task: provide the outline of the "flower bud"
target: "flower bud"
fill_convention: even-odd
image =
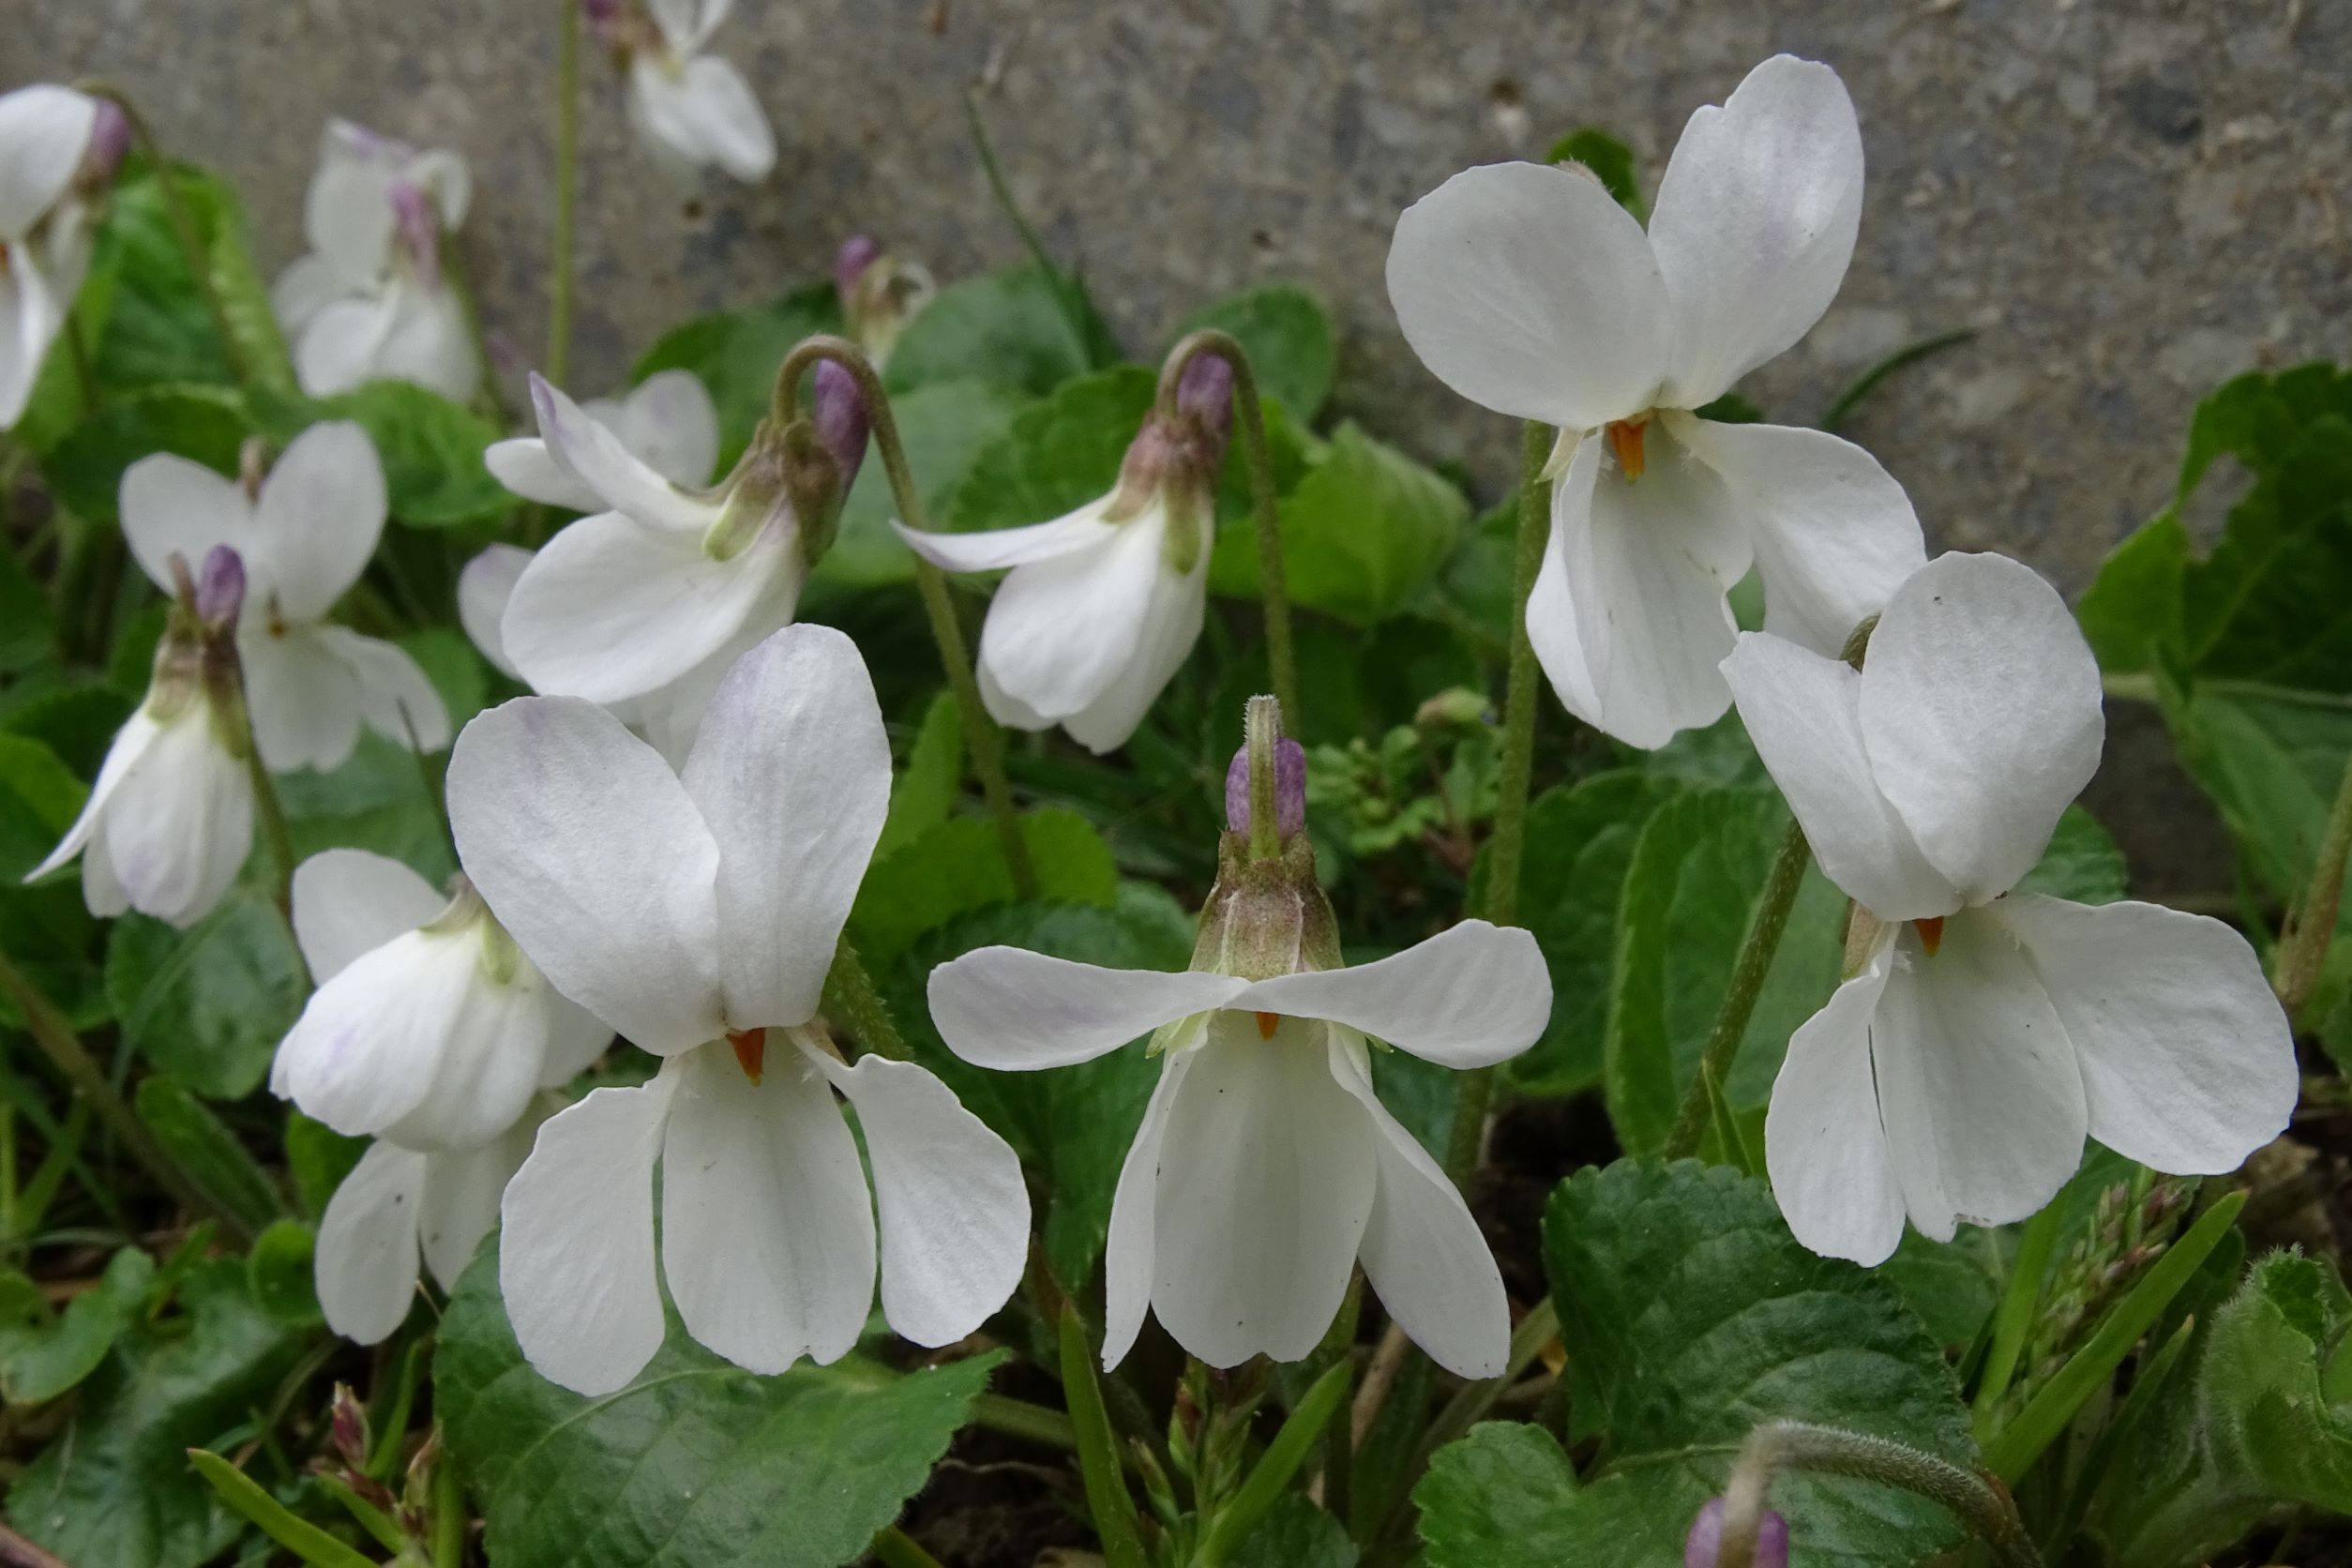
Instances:
[[[1278,838],[1286,840],[1304,827],[1306,756],[1301,744],[1287,737],[1276,742],[1274,798]],[[1246,746],[1236,752],[1229,767],[1225,789],[1228,831],[1247,837],[1251,827],[1248,750]]]
[[[247,574],[239,552],[228,544],[214,545],[204,558],[191,596],[196,617],[208,629],[216,633],[234,628],[239,619],[247,589]]]
[[[74,179],[83,190],[96,190],[110,187],[131,141],[131,128],[126,112],[111,98],[96,98],[96,110],[89,140]]]
[[[333,1443],[347,1466],[355,1470],[365,1469],[369,1447],[368,1420],[365,1410],[349,1386],[339,1381],[334,1387],[330,1422]]]
[[[841,365],[828,359],[818,364],[813,378],[812,405],[816,433],[838,468],[838,485],[845,493],[859,472],[868,443],[870,414],[856,378]]]
[[[1715,1568],[1721,1548],[1725,1508],[1723,1497],[1711,1498],[1695,1518],[1686,1538],[1683,1568]],[[1768,1508],[1760,1514],[1751,1560],[1754,1568],[1787,1568],[1789,1558],[1789,1534],[1786,1519]]]
[[[889,255],[873,236],[859,234],[843,242],[835,254],[833,277],[847,329],[879,369],[904,330],[929,302],[937,290],[929,274],[922,265]]]
[[[837,249],[832,274],[840,306],[846,315],[852,313],[860,279],[871,265],[882,256],[882,246],[871,235],[852,234]]]
[[[1234,376],[1231,365],[1220,354],[1204,352],[1194,354],[1186,365],[1179,384],[1176,401],[1179,414],[1196,426],[1202,436],[1214,442],[1219,461],[1231,429]]]
[[[431,193],[418,184],[405,179],[393,182],[389,194],[398,231],[419,279],[429,286],[438,281],[439,272],[440,219]]]

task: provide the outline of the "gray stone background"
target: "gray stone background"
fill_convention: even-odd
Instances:
[[[1395,213],[1464,164],[1540,153],[1562,130],[1599,124],[1631,143],[1651,189],[1685,116],[1780,49],[1832,62],[1857,100],[1871,173],[1860,245],[1841,299],[1804,344],[1743,387],[1778,418],[1807,419],[1860,369],[1918,335],[1971,325],[1980,337],[1888,386],[1848,428],[1912,490],[1934,547],[2002,548],[2078,591],[2114,541],[2167,500],[2189,413],[2199,394],[2238,370],[2352,352],[2352,0],[1790,0],[1746,6],[1671,0],[741,0],[713,44],[746,70],[779,131],[780,167],[756,190],[714,177],[692,201],[658,181],[627,135],[612,72],[592,53],[584,114],[577,389],[599,390],[667,324],[820,275],[838,237],[862,228],[928,262],[942,279],[1018,259],[1018,240],[991,203],[966,130],[962,95],[975,89],[1016,193],[1062,257],[1078,261],[1130,350],[1148,353],[1184,313],[1218,294],[1263,279],[1307,281],[1333,304],[1343,343],[1338,408],[1426,455],[1464,460],[1489,497],[1506,482],[1515,442],[1501,420],[1455,400],[1411,359],[1385,305],[1381,266]],[[175,150],[223,167],[246,195],[265,268],[292,261],[319,126],[332,113],[467,154],[478,179],[464,242],[491,324],[526,346],[540,341],[552,163],[550,94],[559,0],[7,0],[0,83],[98,71],[128,86]]]

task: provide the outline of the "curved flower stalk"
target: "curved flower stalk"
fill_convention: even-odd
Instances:
[[[184,557],[173,555],[166,575],[177,589],[144,701],[114,737],[81,814],[51,854],[23,879],[29,883],[81,855],[85,905],[96,915],[113,917],[132,909],[185,929],[209,912],[234,882],[251,849],[255,800],[249,753],[252,744],[240,691],[236,630],[248,583],[236,550],[216,543],[204,557],[202,577],[191,581]]]
[[[1717,667],[1737,635],[1726,595],[1753,565],[1763,578],[1769,631],[1827,655],[1924,560],[1921,530],[1902,488],[1862,449],[1818,430],[1705,420],[1696,413],[1802,338],[1832,302],[1851,257],[1862,203],[1862,148],[1851,99],[1828,67],[1781,55],[1756,66],[1724,105],[1696,111],[1672,156],[1647,232],[1584,170],[1517,163],[1480,166],[1457,174],[1400,216],[1387,264],[1388,288],[1403,331],[1422,361],[1459,394],[1496,411],[1559,428],[1549,544],[1526,611],[1529,635],[1556,692],[1573,714],[1627,743],[1651,748],[1721,716],[1731,699]]]
[[[1115,1366],[1131,1349],[1148,1306],[1184,1348],[1212,1365],[1229,1368],[1260,1352],[1282,1361],[1305,1358],[1328,1329],[1358,1261],[1394,1320],[1440,1364],[1467,1379],[1497,1376],[1508,1362],[1510,1325],[1503,1283],[1473,1217],[1439,1166],[1377,1099],[1368,1068],[1367,1035],[1441,1065],[1464,1069],[1502,1062],[1534,1044],[1551,1011],[1549,973],[1530,934],[1473,920],[1375,963],[1342,969],[1332,912],[1314,879],[1312,847],[1304,830],[1304,756],[1285,741],[1286,766],[1264,746],[1275,829],[1253,853],[1251,790],[1229,788],[1229,830],[1191,972],[1177,973],[1112,970],[1003,946],[974,950],[932,972],[927,996],[942,1038],[960,1058],[989,1069],[1033,1070],[1093,1060],[1150,1033],[1163,1072],[1122,1170],[1109,1224],[1104,1365]]]
[[[758,183],[773,170],[777,152],[772,126],[747,83],[731,63],[702,51],[732,8],[732,0],[582,0],[583,13],[627,79],[627,116],[641,142],[661,169],[679,183],[690,183],[702,168],[715,166],[741,182]]]
[[[822,984],[887,807],[890,756],[870,682],[852,642],[832,628],[794,626],[767,638],[720,683],[684,770],[674,771],[608,712],[574,698],[520,698],[475,719],[458,743],[448,779],[452,820],[465,871],[519,945],[561,990],[664,1063],[641,1088],[597,1090],[548,1123],[504,1199],[501,1284],[520,1345],[542,1375],[584,1394],[626,1384],[661,1344],[663,1280],[689,1334],[719,1355],[756,1372],[839,1358],[855,1343],[874,1298],[879,1206],[881,1302],[892,1328],[924,1346],[962,1338],[1008,1298],[1023,1267],[1029,1204],[1015,1154],[926,1069],[871,1055],[845,1064],[815,1020]],[[870,1185],[833,1093],[854,1105],[872,1173]],[[652,1188],[661,1166],[658,1264]]]
[[[782,430],[763,422],[735,471],[710,490],[685,488],[630,451],[620,435],[536,375],[531,382],[546,458],[556,472],[608,508],[566,526],[518,572],[499,624],[500,662],[541,693],[577,697],[621,709],[674,756],[682,755],[711,693],[736,657],[791,621],[808,568],[828,542],[838,506],[863,459],[867,434],[864,401],[849,373],[829,364],[817,370],[811,418]],[[476,580],[477,620],[512,558],[502,558]]]
[[[936,286],[929,270],[920,263],[890,254],[870,235],[857,234],[844,241],[836,252],[832,273],[845,324],[876,370],[882,370],[900,336],[936,295]]]
[[[1125,745],[1157,696],[1189,655],[1203,625],[1216,486],[1232,418],[1232,370],[1222,358],[1202,353],[1187,367],[1173,413],[1150,415],[1129,448],[1114,490],[1060,519],[1030,526],[973,534],[934,534],[895,525],[912,549],[947,571],[978,572],[1012,568],[996,591],[982,633],[976,671],[982,699],[998,723],[1029,731],[1059,727],[1097,755]]]
[[[670,483],[688,490],[707,486],[712,480],[720,441],[718,414],[709,393],[693,371],[674,369],[656,372],[618,398],[592,400],[578,404],[580,414],[610,431],[626,453]],[[543,437],[520,437],[496,443],[484,451],[485,464],[504,487],[520,497],[581,513],[600,511],[608,505],[603,496],[552,457]]]
[[[119,107],[62,85],[36,83],[0,96],[0,430],[12,429],[24,413],[47,354],[63,329],[87,270],[97,204],[110,185],[128,142],[128,123]]]
[[[1751,736],[1810,839],[1823,871],[1857,902],[1847,980],[1791,1040],[1767,1114],[1767,1167],[1791,1230],[1814,1251],[1876,1264],[1894,1251],[1906,1219],[1934,1240],[1950,1239],[1957,1223],[2006,1224],[2042,1209],[2076,1169],[2085,1135],[2149,1168],[2177,1174],[2224,1173],[2284,1127],[2299,1087],[2287,1023],[2246,940],[2219,921],[2135,901],[2091,907],[2013,889],[2039,859],[2062,811],[2095,771],[2102,749],[2101,684],[2094,658],[2058,595],[2028,568],[1998,555],[1941,555],[1896,591],[1872,636],[1862,671],[1768,634],[1744,634],[1723,667]]]
[[[479,384],[480,366],[460,296],[442,271],[442,243],[462,221],[470,198],[470,172],[460,155],[446,150],[421,151],[339,118],[329,122],[322,137],[320,162],[305,201],[305,233],[312,250],[287,268],[272,289],[273,307],[293,343],[297,378],[305,393],[329,397],[378,378],[409,380],[460,401],[471,398]]]
[[[388,508],[382,463],[364,428],[351,422],[322,422],[301,432],[267,474],[233,481],[173,453],[150,454],[126,470],[121,488],[121,525],[133,555],[154,581],[169,590],[171,556],[200,557],[216,544],[232,545],[243,558],[249,584],[236,637],[254,738],[262,761],[271,772],[335,768],[351,757],[362,725],[402,746],[433,752],[450,744],[447,710],[416,662],[398,646],[325,622],[336,601],[359,579],[381,535]]]

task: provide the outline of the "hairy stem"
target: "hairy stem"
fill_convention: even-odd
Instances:
[[[909,1051],[871,976],[852,944],[844,938],[838,941],[824,989],[827,1000],[846,1020],[863,1050],[893,1060],[908,1060]]]
[[[1773,1477],[1782,1470],[1798,1470],[1873,1481],[1925,1498],[1947,1510],[1987,1547],[1998,1568],[2041,1568],[2041,1560],[2007,1491],[1991,1479],[1896,1441],[1831,1427],[1785,1421],[1767,1424],[1751,1431],[1725,1494],[1726,1506],[1716,1568],[1750,1568],[1764,1498]]]
[[[2274,988],[2290,1020],[2302,1010],[2316,986],[2334,933],[2345,879],[2347,851],[2352,849],[2352,758],[2348,760],[2328,817],[2311,881],[2281,939],[2274,958]]]

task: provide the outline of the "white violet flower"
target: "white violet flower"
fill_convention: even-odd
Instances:
[[[1204,352],[1186,365],[1172,415],[1152,414],[1129,447],[1114,490],[1061,519],[1023,527],[968,534],[939,534],[894,525],[912,549],[945,570],[972,573],[1010,568],[991,600],[979,645],[976,678],[988,710],[1001,724],[1026,731],[1061,727],[1094,754],[1123,746],[1193,648],[1203,625],[1217,482],[1231,419],[1232,374],[1225,360]]]
[[[596,1059],[611,1032],[552,988],[461,878],[454,895],[444,895],[399,861],[355,849],[333,849],[305,860],[293,878],[292,925],[317,988],[276,1055],[269,1086],[312,1118],[347,1136],[379,1135],[414,1150],[464,1149],[488,1143],[512,1128],[537,1090],[565,1084]]]
[[[1817,1252],[1876,1264],[1895,1250],[1906,1219],[1931,1239],[1949,1240],[1960,1221],[1992,1226],[2023,1218],[2045,1205],[2077,1168],[2085,1135],[2153,1169],[2188,1175],[2229,1171],[2284,1127],[2299,1089],[2289,1029],[2247,941],[2222,922],[2138,901],[2088,906],[2014,889],[2042,855],[2062,810],[2095,772],[2102,750],[2102,693],[2097,663],[2059,596],[2028,567],[1995,554],[1944,554],[1896,591],[1871,637],[1862,671],[1768,634],[1743,634],[1723,667],[1749,731],[1829,877],[1858,904],[1847,981],[1791,1040],[1767,1113],[1767,1158],[1773,1187],[1795,1236]]]
[[[62,85],[34,84],[0,95],[0,431],[13,428],[24,413],[49,349],[62,330],[88,267],[94,197],[110,183],[127,144],[128,126],[120,108]]]
[[[408,380],[460,401],[472,398],[482,372],[460,297],[441,270],[441,242],[461,223],[470,199],[470,172],[460,155],[446,150],[420,151],[349,122],[333,119],[323,134],[320,165],[307,194],[304,229],[312,251],[288,267],[272,289],[273,307],[291,339],[299,383],[313,397],[332,396],[377,378]]]
[[[628,117],[642,144],[665,172],[680,182],[690,181],[701,168],[716,166],[741,182],[755,183],[765,178],[776,163],[776,144],[768,118],[743,75],[729,62],[702,51],[732,8],[732,0],[581,0],[589,22],[626,74]]]
[[[121,524],[133,555],[153,580],[169,591],[171,555],[199,559],[215,544],[229,544],[243,557],[248,584],[237,640],[249,711],[260,756],[271,772],[334,768],[352,756],[362,724],[398,744],[430,753],[450,744],[447,710],[419,666],[393,643],[325,623],[326,614],[364,571],[384,527],[387,504],[383,466],[365,430],[354,422],[321,422],[302,431],[265,475],[233,481],[192,460],[169,453],[150,454],[126,470],[121,486]]]
[[[627,453],[673,485],[691,490],[710,484],[720,443],[718,414],[710,394],[693,371],[672,369],[656,372],[619,398],[584,400],[577,406],[581,414],[611,432]],[[582,513],[604,510],[608,504],[604,497],[551,457],[541,437],[520,437],[495,443],[484,452],[485,464],[504,487],[522,498]]]
[[[1560,427],[1549,543],[1526,611],[1528,632],[1555,690],[1573,714],[1627,743],[1651,748],[1721,716],[1730,696],[1717,667],[1737,635],[1726,595],[1754,565],[1764,582],[1767,630],[1828,655],[1924,560],[1921,530],[1902,488],[1862,449],[1818,430],[1705,420],[1695,414],[1803,336],[1832,302],[1851,258],[1862,197],[1862,148],[1851,99],[1830,68],[1783,55],[1758,65],[1722,107],[1701,107],[1689,120],[1662,182],[1647,233],[1587,171],[1518,162],[1459,173],[1399,217],[1387,267],[1388,289],[1405,336],[1424,363],[1458,394],[1500,413]]]
[[[1008,1298],[1024,1266],[1029,1203],[1016,1155],[934,1076],[914,1064],[869,1055],[845,1065],[814,1020],[824,978],[886,810],[891,761],[870,680],[851,641],[826,626],[789,626],[739,660],[719,686],[684,770],[674,771],[604,709],[572,698],[519,698],[475,719],[459,741],[448,776],[451,815],[465,872],[526,955],[565,993],[664,1063],[643,1087],[598,1089],[549,1122],[504,1200],[500,1282],[518,1339],[535,1367],[561,1385],[593,1395],[626,1385],[663,1340],[662,1281],[693,1338],[746,1369],[776,1373],[802,1357],[831,1363],[857,1341],[874,1295],[879,1207],[881,1303],[893,1329],[932,1347],[966,1336]],[[855,1106],[872,1182],[835,1098],[837,1090]],[[658,1264],[654,1213],[656,1163],[661,1169]]]

